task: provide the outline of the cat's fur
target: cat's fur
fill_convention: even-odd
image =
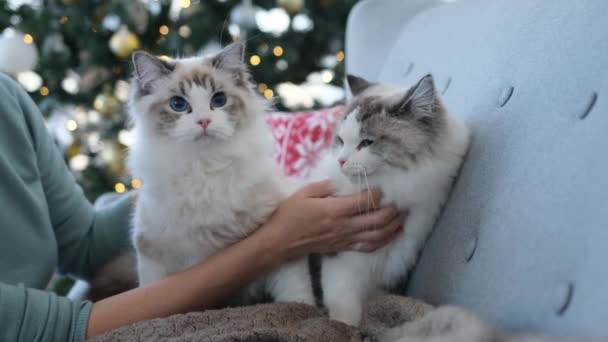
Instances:
[[[382,288],[395,286],[398,281],[403,278],[416,261],[417,255],[430,232],[441,207],[447,196],[468,147],[469,135],[467,128],[447,111],[439,98],[431,76],[427,75],[410,89],[393,88],[369,82],[354,76],[349,76],[348,80],[354,97],[347,107],[344,118],[337,126],[335,141],[330,153],[318,164],[314,178],[322,179],[330,177],[339,194],[348,194],[369,188],[380,188],[384,195],[382,203],[367,203],[361,204],[379,206],[391,203],[402,209],[410,209],[404,232],[392,243],[373,253],[346,252],[322,257],[321,282],[324,303],[332,318],[354,325],[360,324],[364,302],[372,293]]]
[[[242,239],[267,220],[287,194],[285,178],[273,158],[273,139],[264,120],[266,104],[255,90],[243,59],[243,44],[236,41],[214,56],[180,59],[165,61],[143,52],[136,52],[133,57],[136,72],[132,82],[131,114],[134,121],[137,140],[130,150],[128,163],[131,173],[142,180],[143,186],[139,191],[134,218],[133,240],[138,254],[137,265],[140,285],[143,286],[196,264],[218,251]],[[314,302],[305,260],[299,260],[285,266],[251,287],[255,291],[264,286],[276,301],[288,300],[309,303]],[[173,99],[176,95],[187,101],[186,110],[180,111],[184,102]],[[224,92],[225,104],[217,101],[219,92]]]

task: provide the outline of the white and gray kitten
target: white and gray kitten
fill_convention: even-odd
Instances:
[[[214,56],[171,60],[165,61],[144,52],[137,52],[132,56],[136,71],[132,83],[131,111],[137,138],[129,153],[128,165],[132,174],[142,180],[143,185],[139,192],[134,217],[133,241],[137,252],[137,265],[140,285],[143,286],[201,262],[218,251],[244,238],[265,221],[287,195],[287,188],[283,174],[273,158],[273,140],[264,119],[267,105],[255,90],[243,59],[243,45],[238,42],[230,45]],[[252,293],[263,288],[277,301],[289,300],[312,304],[314,301],[305,259],[286,265],[250,287]]]
[[[320,280],[324,304],[328,308],[330,317],[356,326],[360,323],[363,305],[370,295],[382,288],[393,287],[404,277],[415,262],[422,246],[430,232],[450,189],[468,147],[469,133],[464,124],[448,112],[439,98],[431,76],[427,75],[410,89],[394,88],[368,82],[355,76],[349,76],[348,80],[354,97],[347,107],[343,120],[338,124],[331,152],[321,161],[314,173],[314,179],[330,178],[337,190],[337,194],[348,194],[371,188],[381,189],[384,195],[382,203],[371,204],[377,206],[391,203],[402,209],[410,209],[404,232],[395,241],[373,253],[344,252],[333,256],[323,256]]]

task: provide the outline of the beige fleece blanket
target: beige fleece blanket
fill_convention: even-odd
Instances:
[[[141,322],[115,330],[91,340],[97,342],[170,341],[174,342],[199,341],[211,342],[230,341],[264,341],[283,342],[306,341],[337,341],[360,342],[366,341],[397,342],[539,342],[559,340],[551,337],[513,336],[493,329],[465,310],[454,307],[443,307],[435,308],[422,302],[410,298],[393,295],[384,295],[370,301],[366,309],[364,320],[360,328],[353,327],[328,319],[324,311],[315,307],[297,304],[264,304],[255,306],[206,311],[173,316],[166,318]],[[601,341],[598,339],[570,338],[559,341]]]

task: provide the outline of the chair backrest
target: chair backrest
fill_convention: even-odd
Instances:
[[[437,304],[458,304],[473,310],[492,323],[511,330],[560,334],[608,335],[608,0],[462,0],[421,10],[419,1],[376,1],[360,2],[353,11],[348,25],[347,54],[347,71],[391,84],[409,85],[427,73],[432,73],[448,108],[467,122],[473,133],[472,145],[455,187],[410,279],[406,294]]]

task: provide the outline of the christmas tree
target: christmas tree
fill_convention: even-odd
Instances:
[[[266,98],[275,98],[278,109],[291,111],[329,106],[343,100],[342,82],[344,69],[343,38],[347,15],[355,0],[99,0],[62,0],[14,1],[0,0],[0,70],[14,76],[38,103],[46,118],[49,129],[64,152],[66,160],[91,201],[107,191],[123,192],[141,185],[139,180],[130,178],[124,167],[125,151],[133,138],[128,125],[125,105],[128,95],[128,81],[132,72],[130,57],[133,51],[142,49],[158,55],[175,57],[212,53],[232,40],[243,39],[247,44],[246,57],[259,90]]]

